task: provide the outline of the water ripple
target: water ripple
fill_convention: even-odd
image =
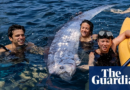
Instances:
[[[83,0],[0,0],[0,44],[5,45],[10,43],[7,34],[8,27],[13,24],[19,24],[25,26],[26,32],[26,40],[35,44],[42,47],[47,45],[50,38],[51,37],[55,36],[56,31],[58,31],[61,27],[62,26],[79,12],[83,12],[102,5],[113,4],[118,3],[118,5],[112,8],[114,8],[124,10],[125,10],[130,6],[129,2],[130,2],[129,0]],[[34,55],[30,54],[26,56],[30,59],[30,63],[27,70],[19,76],[22,81],[26,81],[26,82],[22,84],[18,84],[21,82],[20,81],[15,79],[19,77],[17,76],[16,75],[14,79],[12,75],[10,80],[9,79],[3,80],[5,83],[6,88],[12,88],[12,83],[16,87],[20,85],[22,87],[28,86],[28,88],[32,86],[27,84],[28,80],[28,77],[30,81],[31,80],[39,82],[40,79],[41,81],[40,73],[43,72],[41,68],[41,72],[39,68],[40,66],[40,68],[45,67],[44,58],[39,56],[40,55]],[[116,14],[112,13],[108,10],[109,11],[104,11],[97,15],[91,20],[94,24],[94,33],[98,33],[101,29],[110,30],[113,32],[114,37],[116,37],[119,33],[122,23],[125,17],[130,17],[130,14]],[[34,70],[38,70],[39,72],[38,73]],[[13,82],[11,80],[17,80]],[[27,72],[29,72],[28,75],[27,74],[26,76]],[[35,76],[39,75],[39,77]],[[5,82],[7,80],[9,82]],[[16,83],[17,81],[18,83],[17,85]],[[33,77],[34,74],[35,77]]]

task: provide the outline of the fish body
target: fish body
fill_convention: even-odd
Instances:
[[[51,44],[48,56],[47,65],[48,70],[50,74],[56,74],[60,76],[63,80],[68,81],[73,77],[71,76],[75,73],[76,67],[76,66],[80,64],[81,61],[80,60],[77,54],[78,47],[79,43],[80,33],[80,26],[81,22],[85,19],[90,20],[96,15],[102,11],[111,7],[115,5],[105,5],[103,6],[102,6],[92,9],[81,14],[75,17],[64,25],[56,34],[54,39]]]

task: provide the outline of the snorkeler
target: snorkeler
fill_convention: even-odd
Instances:
[[[129,38],[130,38],[130,30],[128,30],[119,35],[118,37],[114,38],[113,39],[113,35],[112,32],[108,31],[107,31],[101,30],[103,31],[99,31],[98,36],[98,40],[97,38],[99,49],[96,49],[94,54],[94,52],[91,52],[89,55],[89,64],[87,65],[82,65],[81,69],[84,70],[88,70],[89,68],[89,66],[95,66],[93,65],[98,66],[119,66],[119,60],[117,58],[116,48],[118,44],[120,44],[124,39]]]
[[[25,43],[25,28],[23,26],[19,25],[13,25],[9,27],[8,31],[8,35],[9,39],[12,43],[5,46],[3,46],[1,45],[2,48],[0,48],[0,53],[5,52],[12,53],[19,57],[23,57],[22,56],[24,53],[26,51],[37,54],[43,55],[44,53],[44,49],[42,47],[38,47],[34,45],[35,44],[28,42],[30,43]]]
[[[127,10],[123,11],[119,9],[110,9],[111,12],[116,13],[122,14],[129,13],[130,13],[130,6]]]

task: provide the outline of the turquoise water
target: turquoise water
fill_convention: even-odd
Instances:
[[[38,46],[44,47],[51,43],[52,42],[48,42],[50,39],[50,37],[54,37],[55,34],[58,29],[73,17],[76,16],[76,13],[81,12],[83,12],[94,8],[98,6],[110,4],[118,4],[112,8],[124,10],[130,7],[130,1],[128,0],[104,0],[106,1],[100,0],[1,0],[0,3],[0,44],[5,45],[10,43],[10,42],[7,36],[7,31],[9,26],[13,24],[19,24],[25,26],[26,30],[26,40],[34,43]],[[37,55],[31,54],[27,54],[26,57],[27,58],[29,62],[24,62],[11,66],[0,68],[0,89],[5,90],[38,90],[37,85],[47,77],[47,71],[45,66],[44,57],[44,56]],[[124,14],[117,14],[113,13],[108,10],[105,10],[97,15],[91,20],[94,24],[94,33],[96,33],[100,30],[103,29],[112,31],[113,32],[115,38],[119,33],[120,29],[124,19],[127,17],[130,17],[130,13]]]

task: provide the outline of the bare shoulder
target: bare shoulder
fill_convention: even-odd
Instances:
[[[5,49],[1,48],[0,49],[0,53],[5,52]]]
[[[10,44],[6,45],[5,47],[10,50],[11,48],[12,50],[12,45]]]
[[[94,34],[92,35],[93,39],[97,39],[98,34],[97,36],[97,34]]]

